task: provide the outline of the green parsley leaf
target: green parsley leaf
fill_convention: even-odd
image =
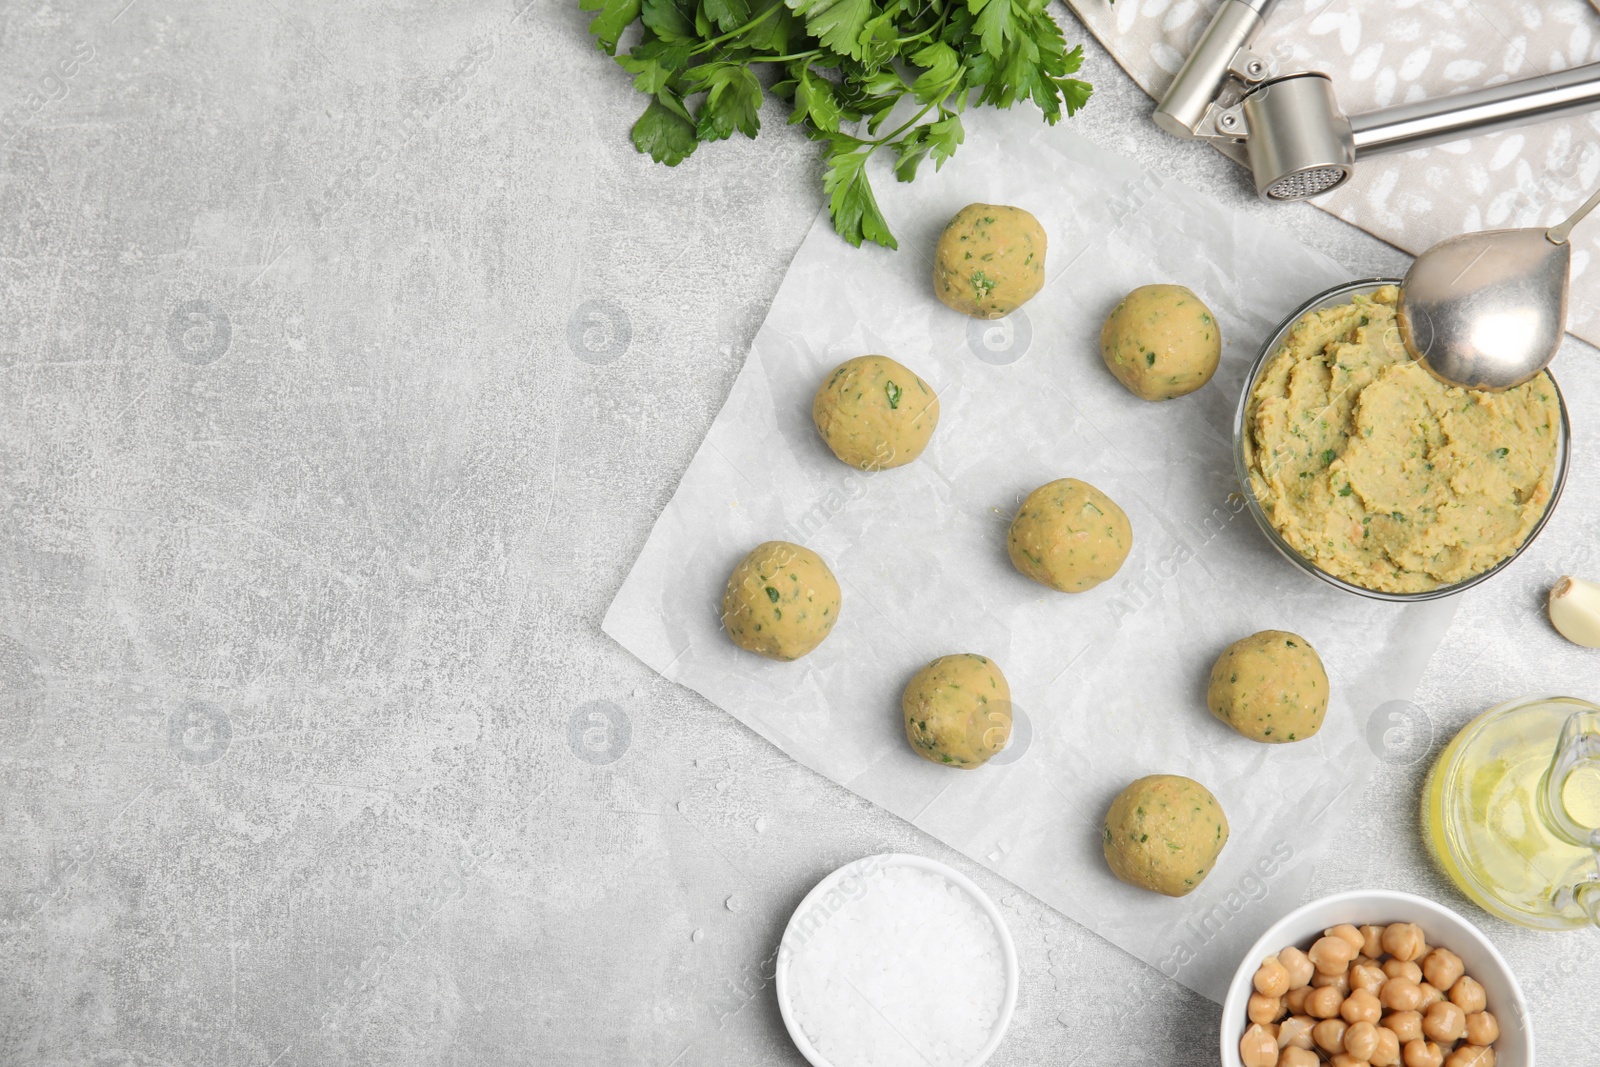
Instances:
[[[968,9],[978,17],[975,26],[980,38],[983,51],[997,57],[1002,54],[1006,39],[1015,37],[1015,24],[1012,0],[967,0]]]
[[[681,101],[676,109],[664,101],[665,93],[653,100],[632,128],[632,140],[638,150],[649,154],[656,161],[673,167],[692,154],[697,144],[695,124],[677,110],[682,108]]]
[[[579,0],[580,11],[599,11],[598,15],[590,22],[590,32],[596,37],[596,46],[610,55],[614,55],[619,38],[628,25],[640,17],[641,0]]]
[[[953,48],[942,42],[934,42],[911,56],[911,63],[925,69],[912,83],[912,94],[917,103],[930,104],[946,99],[960,67],[960,58]]]
[[[628,54],[615,58],[618,65],[635,75],[634,86],[648,95],[655,95],[668,87],[672,79],[688,64],[690,57],[690,45],[684,44],[668,45],[660,41],[650,41],[637,46]]]
[[[762,100],[762,89],[750,67],[729,63],[709,63],[696,68],[690,80],[691,91],[706,92],[697,116],[696,132],[701,141],[726,140],[737,129],[748,137],[754,138],[759,130],[758,110]]]
[[[713,22],[723,31],[732,31],[750,19],[751,12],[747,0],[702,0],[701,9],[705,17]]]
[[[970,103],[1005,107],[1030,99],[1048,124],[1085,106],[1092,89],[1072,76],[1082,63],[1083,49],[1069,47],[1045,0],[578,0],[580,10],[593,13],[589,26],[598,48],[613,56],[651,102],[631,130],[636,148],[671,166],[690,156],[699,142],[729,139],[736,130],[752,138],[760,132],[760,108],[768,91],[790,104],[788,121],[825,149],[824,187],[835,229],[848,240],[898,247],[872,194],[867,163],[881,148],[889,149],[897,179],[912,181],[926,159],[940,167],[964,141],[963,114]],[[642,32],[626,55],[615,56],[619,41],[636,23]]]
[[[790,52],[789,43],[798,28],[795,19],[782,0],[764,0],[767,9],[747,24],[748,28],[738,36],[737,44],[747,50],[775,55],[786,55]]]
[[[925,158],[933,158],[936,170],[951,156],[964,139],[964,130],[959,116],[953,113],[940,121],[916,127],[909,135],[893,145],[898,158],[894,171],[901,182],[914,180],[917,168]]]
[[[789,120],[791,125],[808,119],[817,129],[828,132],[838,132],[842,109],[835,97],[832,84],[825,79],[813,76],[808,68],[802,67],[794,88],[794,109]]]
[[[641,19],[644,25],[661,40],[670,43],[685,41],[693,42],[696,37],[696,6],[692,0],[642,0]]]
[[[829,197],[829,210],[837,232],[852,245],[859,247],[864,239],[892,249],[898,245],[881,213],[865,173],[865,165],[870,155],[870,148],[855,139],[836,135],[835,143],[829,155],[823,183],[824,191]]]
[[[866,54],[861,38],[868,19],[875,13],[872,0],[787,0],[788,6],[805,20],[805,31],[820,40],[823,46],[839,54],[858,60],[864,59]]]

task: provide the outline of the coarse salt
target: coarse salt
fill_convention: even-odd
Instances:
[[[1006,980],[1000,937],[988,915],[967,892],[937,873],[916,866],[879,866],[848,876],[797,915],[786,942],[791,1013],[813,1046],[834,1067],[963,1067],[975,1058],[994,1031],[1005,996]]]

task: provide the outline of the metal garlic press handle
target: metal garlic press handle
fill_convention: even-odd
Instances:
[[[1479,134],[1571,116],[1600,108],[1600,62],[1477,90],[1350,116],[1350,122],[1357,158],[1421,148]]]
[[[1340,108],[1328,76],[1311,70],[1274,78],[1270,61],[1250,48],[1277,0],[1224,0],[1158,106],[1153,119],[1164,131],[1183,138],[1205,140],[1251,169],[1258,193],[1267,200],[1299,200],[1330,191],[1348,181],[1359,159],[1380,154],[1406,151],[1485,133],[1567,117],[1600,108],[1600,63],[1348,117]]]
[[[1224,0],[1161,100],[1154,114],[1155,123],[1168,133],[1185,138],[1196,137],[1230,75],[1248,84],[1258,81],[1268,73],[1268,61],[1249,54],[1249,47],[1278,0]]]

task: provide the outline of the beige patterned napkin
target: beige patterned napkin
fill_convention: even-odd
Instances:
[[[1318,69],[1331,75],[1342,107],[1351,114],[1600,61],[1600,17],[1586,0],[1282,0],[1255,44],[1256,51],[1273,56],[1281,72]],[[1449,236],[1474,230],[1553,224],[1573,210],[1600,181],[1600,111],[1582,118],[1551,122],[1398,155],[1362,160],[1349,184],[1311,203],[1414,254]],[[1155,96],[1163,91],[1218,6],[1215,0],[1067,0],[1074,11],[1143,89]],[[1600,345],[1600,224],[1592,222],[1575,234],[1569,331]]]

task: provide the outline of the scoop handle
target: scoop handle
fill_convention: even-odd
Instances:
[[[1600,203],[1600,190],[1598,190],[1567,219],[1546,231],[1546,238],[1558,246],[1566,243],[1573,228],[1595,209]]]

